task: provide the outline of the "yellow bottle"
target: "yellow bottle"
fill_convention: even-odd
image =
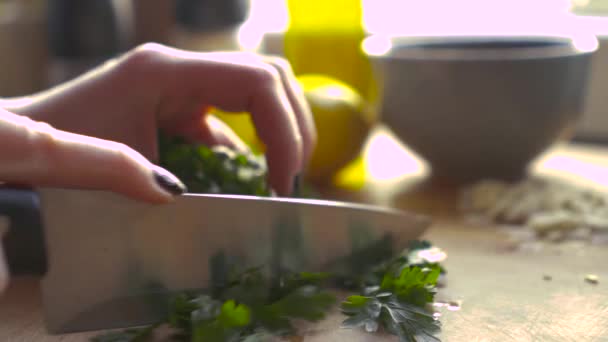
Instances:
[[[361,0],[287,0],[289,19],[289,24],[284,41],[284,52],[285,56],[292,66],[296,75],[307,74],[321,74],[335,78],[349,85],[359,92],[364,98],[368,98],[373,90],[373,83],[371,66],[368,60],[361,51],[360,45],[365,36],[365,31],[362,24],[362,9]]]

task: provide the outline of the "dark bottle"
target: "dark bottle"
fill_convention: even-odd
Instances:
[[[249,13],[249,0],[176,0],[175,14],[176,24],[173,40],[176,46],[186,49],[202,51],[219,50],[235,50],[239,49],[237,36],[239,27],[246,19]]]
[[[249,2],[246,0],[176,0],[176,19],[179,24],[187,30],[196,31],[205,31],[209,32],[222,30],[228,27],[233,27],[239,25],[245,20],[249,10]]]
[[[131,2],[128,1],[96,0],[48,0],[48,27],[51,57],[53,61],[50,78],[51,84],[57,84],[73,78],[112,57],[130,48],[131,33],[130,18],[121,16],[121,12],[129,9],[122,6]]]

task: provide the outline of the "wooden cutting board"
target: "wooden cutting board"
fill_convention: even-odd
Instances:
[[[436,223],[426,237],[448,252],[446,267],[448,271],[447,287],[440,291],[439,299],[462,301],[461,310],[452,312],[442,308],[443,330],[441,336],[443,341],[608,341],[608,246],[560,245],[547,245],[539,250],[513,250],[511,245],[499,231],[490,227],[477,226],[449,220]],[[0,300],[0,341],[50,341],[84,341],[96,333],[73,334],[61,336],[48,336],[44,329],[37,278],[18,278],[13,281],[7,293]],[[306,326],[301,341],[397,341],[392,337],[365,334],[361,331],[340,329],[342,315],[336,312],[318,324]],[[586,274],[597,274],[600,283],[594,285],[584,281]],[[546,280],[545,276],[550,276],[552,280]]]

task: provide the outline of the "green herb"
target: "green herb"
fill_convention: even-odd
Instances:
[[[192,324],[191,317],[193,312],[205,304],[204,302],[204,298],[199,298],[183,293],[184,294],[179,294],[173,298],[169,305],[168,322],[170,326],[183,332],[188,333],[192,330]]]
[[[431,245],[417,242],[416,249],[409,249],[400,256],[377,267],[367,279],[372,280],[362,286],[362,294],[348,297],[341,305],[342,312],[350,317],[343,322],[343,327],[350,328],[363,327],[368,332],[376,332],[380,328],[398,336],[402,342],[440,341],[435,335],[440,329],[439,321],[434,317],[431,310],[427,309],[428,305],[433,302],[436,291],[437,281],[443,269],[437,264],[425,262],[421,264],[413,264],[412,261],[420,262],[419,259],[411,260],[412,253],[432,249]],[[379,283],[373,280],[382,279]]]
[[[159,164],[176,175],[188,188],[191,193],[223,193],[262,196],[271,196],[271,191],[266,179],[267,171],[265,159],[257,155],[238,153],[231,149],[221,146],[210,148],[203,145],[197,146],[188,143],[182,139],[175,137],[169,137],[159,132]]]
[[[167,320],[145,330],[130,330],[99,336],[97,342],[114,341],[144,341],[151,331],[161,324],[166,324],[175,332],[172,337],[174,341],[190,341],[194,342],[205,341],[264,341],[268,335],[286,335],[296,333],[292,323],[292,319],[300,319],[314,322],[323,319],[329,308],[335,304],[337,298],[322,287],[323,282],[327,280],[328,275],[321,273],[285,273],[275,277],[268,277],[264,267],[256,267],[237,272],[235,266],[229,262],[224,253],[220,252],[213,256],[210,261],[212,270],[211,285],[213,296],[204,291],[179,293],[170,300],[168,307]]]
[[[260,342],[269,340],[271,336],[295,334],[293,320],[297,319],[315,322],[323,319],[336,300],[330,289],[348,290],[359,294],[350,296],[341,304],[341,310],[348,317],[341,325],[346,328],[363,327],[365,331],[372,333],[381,329],[398,336],[402,342],[427,341],[439,341],[435,335],[440,329],[439,322],[428,308],[434,299],[439,275],[446,273],[434,256],[443,253],[427,241],[415,241],[400,254],[395,255],[392,236],[388,235],[377,238],[369,228],[353,222],[350,233],[351,253],[327,266],[328,273],[302,272],[306,267],[306,246],[298,222],[280,222],[275,231],[272,264],[243,269],[244,261],[220,251],[209,259],[210,283],[207,290],[179,293],[166,303],[166,320],[149,327],[105,334],[94,338],[95,342],[141,342],[149,340],[156,328],[164,324],[173,330],[172,341]],[[254,156],[246,156],[224,148],[195,147],[177,139],[169,139],[160,135],[160,164],[181,178],[193,193],[224,193],[269,196],[271,192],[266,182],[266,168],[264,160]],[[297,187],[294,196],[302,196]]]
[[[278,334],[290,334],[295,332],[290,319],[302,319],[310,321],[317,321],[324,318],[325,313],[336,301],[335,296],[322,289],[322,283],[329,276],[321,273],[284,273],[270,277],[265,275],[263,267],[258,267],[247,270],[228,280],[228,285],[215,293],[219,300],[235,300],[246,305],[251,308],[253,325],[250,330],[257,330],[261,329]]]
[[[168,323],[170,327],[174,328],[177,332],[173,335],[173,339],[179,341],[237,341],[240,337],[242,333],[251,323],[251,311],[245,304],[238,304],[233,300],[221,302],[203,294],[196,296],[189,296],[184,294],[180,294],[174,298],[170,307]]]
[[[422,307],[433,301],[436,292],[435,287],[441,270],[437,267],[429,268],[422,268],[415,266],[410,266],[403,269],[397,277],[392,274],[385,274],[382,282],[380,286],[380,291],[387,291],[395,294],[400,300]]]
[[[120,341],[144,341],[157,326],[165,324],[174,329],[173,341],[216,341],[220,342],[245,341],[266,341],[269,336],[296,334],[292,320],[299,319],[315,322],[323,319],[337,299],[328,290],[340,282],[335,273],[284,272],[280,274],[273,274],[271,266],[257,267],[240,270],[222,251],[210,258],[210,266],[212,271],[209,291],[178,293],[169,303],[167,320],[147,329],[131,330],[98,337],[97,342]],[[358,282],[360,294],[348,297],[341,305],[342,312],[348,317],[341,325],[346,328],[363,327],[367,332],[374,333],[381,329],[400,337],[400,341],[440,341],[435,335],[440,329],[440,324],[427,307],[434,301],[437,281],[442,269],[438,264],[428,263],[423,266],[411,264],[406,256],[411,254],[412,250],[408,250],[392,260],[383,260],[376,266],[369,266],[368,274],[360,275],[353,269],[349,279],[365,280]]]
[[[222,304],[207,297],[201,297],[202,305],[193,312],[191,316],[193,323],[192,336],[191,340],[195,342],[214,341],[238,341],[242,332],[251,322],[251,311],[245,304],[237,304],[232,300],[228,300]]]
[[[390,259],[393,255],[392,240],[391,236],[387,235],[375,240],[371,235],[366,235],[366,229],[360,227],[351,229],[351,241],[352,249],[350,254],[337,260],[330,267],[333,274],[335,285],[340,288],[348,290],[358,290],[366,286],[377,285],[383,277],[379,275],[375,271],[380,265]],[[366,243],[361,243],[360,237],[363,237]]]
[[[440,324],[429,312],[417,306],[402,300],[395,295],[389,292],[379,292],[371,296],[349,296],[346,301],[342,303],[341,309],[344,314],[350,317],[343,322],[343,327],[349,328],[358,327],[364,327],[365,331],[372,333],[378,331],[380,327],[393,334],[399,336],[400,341],[407,342],[438,341],[440,340],[434,336],[440,329]]]

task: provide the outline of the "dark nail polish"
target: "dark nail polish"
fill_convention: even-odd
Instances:
[[[300,180],[300,176],[299,174],[294,177],[294,179],[292,193],[292,197],[298,197],[301,195],[300,192],[301,187]]]
[[[168,192],[174,195],[180,195],[186,192],[187,190],[184,184],[177,180],[172,179],[172,177],[161,173],[157,171],[154,171],[154,178],[158,185]]]

